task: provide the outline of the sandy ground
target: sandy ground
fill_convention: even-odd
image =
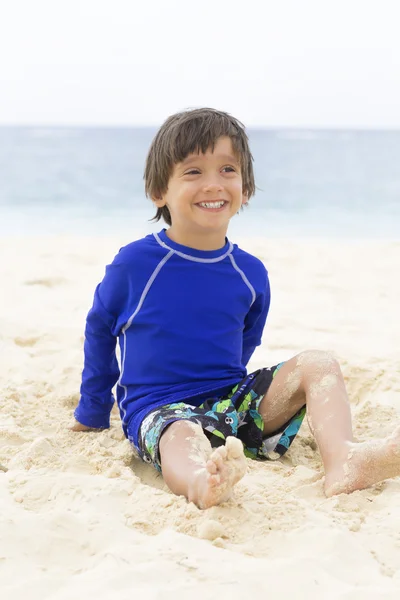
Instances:
[[[0,242],[0,355],[0,463],[9,470],[0,474],[0,597],[5,600],[65,600],[90,596],[99,600],[143,598],[215,598],[220,595],[234,600],[271,595],[285,599],[399,600],[400,591],[400,477],[364,491],[328,499],[323,496],[320,456],[306,424],[284,460],[268,464],[248,461],[248,473],[238,486],[234,500],[204,512],[168,491],[159,475],[136,459],[122,433],[117,412],[113,412],[111,430],[95,433],[73,433],[68,430],[79,393],[84,321],[96,284],[118,248],[129,240],[42,237],[23,240],[3,238]],[[341,361],[349,390],[358,440],[388,435],[400,420],[399,301],[400,242],[302,242],[253,240],[244,246],[266,261],[272,282],[273,302],[263,344],[252,359],[251,370],[287,358],[308,347],[333,351]]]

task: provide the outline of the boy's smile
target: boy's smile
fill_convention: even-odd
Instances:
[[[231,141],[229,137],[222,137],[217,140],[213,152],[209,149],[205,154],[199,153],[190,154],[180,163],[176,164],[168,182],[168,190],[162,197],[153,200],[158,207],[167,206],[171,215],[172,224],[167,235],[174,241],[180,244],[204,250],[212,250],[222,248],[225,243],[225,237],[230,219],[238,212],[243,202],[247,202],[247,197],[243,193],[243,187],[240,163],[233,150]]]
[[[210,210],[214,212],[222,210],[227,204],[227,202],[223,200],[219,201],[211,201],[203,202],[196,205],[203,209],[210,211]]]

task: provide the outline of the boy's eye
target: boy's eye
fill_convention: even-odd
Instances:
[[[192,168],[194,169],[190,169],[183,174],[187,175],[195,175],[200,174],[200,170],[196,168]],[[228,165],[224,167],[223,166],[222,171],[227,172],[236,172],[236,169],[233,167],[229,165]]]

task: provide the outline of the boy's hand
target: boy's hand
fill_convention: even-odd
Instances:
[[[78,432],[91,431],[99,431],[102,429],[98,428],[89,427],[87,426],[82,424],[77,421],[75,421],[75,423],[72,427],[68,428],[72,431]]]

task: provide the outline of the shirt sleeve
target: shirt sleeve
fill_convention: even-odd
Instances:
[[[245,325],[243,335],[243,343],[242,362],[244,366],[246,366],[255,350],[255,348],[261,344],[262,336],[270,306],[270,286],[267,272],[265,272],[266,276],[265,284],[261,293],[258,294],[247,315],[245,321]]]
[[[110,424],[110,415],[114,402],[112,390],[118,379],[120,374],[116,353],[116,345],[117,339],[116,324],[119,316],[123,310],[124,294],[127,284],[124,269],[119,265],[109,265],[106,270],[106,274],[102,282],[97,286],[92,307],[87,315],[85,331],[84,352],[84,364],[80,392],[80,400],[74,414],[77,421],[86,426],[96,428],[108,428]]]

